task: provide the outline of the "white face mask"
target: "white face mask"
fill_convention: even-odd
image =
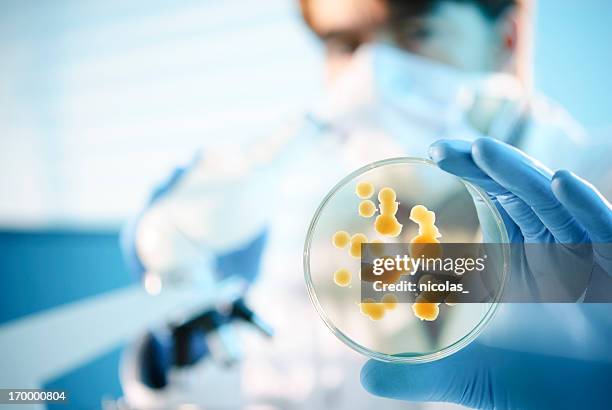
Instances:
[[[319,120],[345,132],[359,132],[359,128],[375,129],[400,140],[408,154],[423,156],[430,143],[442,137],[466,138],[471,139],[484,133],[505,140],[509,131],[524,111],[526,106],[523,90],[518,80],[506,74],[468,74],[459,70],[384,44],[367,44],[357,51],[350,66],[332,87],[314,114]]]

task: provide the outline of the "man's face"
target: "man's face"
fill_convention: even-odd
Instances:
[[[504,62],[502,54],[503,42],[499,33],[499,25],[488,20],[474,4],[449,1],[441,1],[433,10],[422,16],[408,18],[394,24],[386,24],[388,12],[383,0],[308,0],[308,11],[310,24],[325,43],[328,80],[333,81],[349,62],[354,51],[362,44],[376,40],[386,41],[415,54],[468,71],[484,71],[499,70]]]
[[[359,46],[375,40],[378,34],[379,27],[386,17],[386,8],[380,0],[307,0],[303,10],[312,28],[324,43],[326,54],[326,68],[328,81],[332,82],[343,70],[350,61],[353,54]]]

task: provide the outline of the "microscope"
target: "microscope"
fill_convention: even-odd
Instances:
[[[247,303],[248,290],[258,274],[262,251],[265,245],[267,234],[264,230],[237,250],[211,252],[194,240],[194,235],[188,235],[175,224],[169,225],[167,216],[161,219],[156,217],[154,212],[147,211],[146,215],[126,225],[122,234],[122,246],[127,266],[138,277],[147,293],[153,297],[178,288],[200,290],[205,297],[200,306],[169,315],[153,326],[125,349],[121,364],[120,377],[125,396],[126,408],[156,408],[173,407],[183,401],[176,392],[186,390],[183,386],[178,386],[196,367],[204,365],[234,372],[243,355],[242,340],[236,328],[241,326],[252,327],[265,338],[272,338],[273,328],[257,314]],[[223,291],[229,281],[238,284],[233,292]]]

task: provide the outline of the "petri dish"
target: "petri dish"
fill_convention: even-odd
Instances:
[[[409,219],[411,208],[416,205],[423,205],[435,212],[437,227],[442,235],[440,243],[508,244],[508,238],[503,221],[495,206],[481,189],[462,179],[442,171],[429,159],[402,157],[374,162],[355,171],[338,182],[324,198],[315,213],[308,229],[303,256],[304,273],[309,297],[319,315],[333,334],[352,349],[371,358],[391,362],[420,363],[441,359],[465,347],[479,335],[495,314],[509,272],[509,255],[506,247],[498,247],[499,254],[495,255],[496,293],[494,298],[481,303],[440,304],[438,317],[434,321],[422,320],[416,317],[409,303],[398,303],[379,320],[374,320],[363,313],[360,308],[362,300],[360,272],[360,259],[350,255],[352,251],[334,246],[334,234],[342,230],[350,235],[364,234],[368,242],[405,243],[418,234],[418,225]],[[370,217],[359,215],[360,203],[369,199],[378,205],[377,194],[383,187],[391,187],[396,192],[398,205],[396,215],[397,221],[403,225],[401,234],[394,238],[380,235],[374,227],[375,215]],[[356,191],[357,184],[372,184],[374,189],[370,198]],[[334,280],[338,270],[342,270],[342,284]],[[345,269],[352,276],[347,285]]]

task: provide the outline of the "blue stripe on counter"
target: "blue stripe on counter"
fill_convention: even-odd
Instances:
[[[123,263],[118,241],[118,232],[112,231],[98,232],[90,231],[47,230],[43,231],[0,231],[0,324],[30,314],[127,286],[135,280],[127,271]]]
[[[46,407],[50,410],[58,409],[65,410],[78,410],[99,409],[103,408],[102,401],[115,401],[122,395],[122,391],[119,379],[119,364],[123,346],[120,346],[98,357],[94,360],[60,377],[46,383],[42,388],[52,390],[66,390],[69,396],[69,402],[65,404],[51,404]]]

